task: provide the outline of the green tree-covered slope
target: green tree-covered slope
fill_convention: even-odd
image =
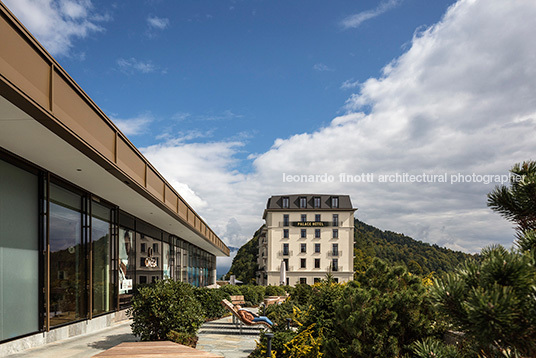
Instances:
[[[453,271],[456,266],[472,256],[465,253],[444,248],[419,241],[405,235],[389,231],[383,231],[356,219],[355,222],[355,237],[354,248],[355,254],[354,269],[358,271],[364,271],[372,261],[375,256],[389,263],[394,265],[398,264],[407,266],[410,272],[418,274],[427,274],[431,272],[441,273]]]
[[[256,271],[258,268],[257,262],[258,254],[258,240],[262,227],[255,232],[252,239],[251,239],[239,249],[234,259],[233,259],[231,267],[228,273],[226,274],[225,279],[229,279],[231,275],[235,275],[237,280],[241,281],[245,284],[254,283],[256,275]]]

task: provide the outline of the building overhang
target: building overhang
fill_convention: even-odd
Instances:
[[[176,235],[217,256],[229,256],[229,249],[201,218],[87,95],[0,1],[0,32],[2,39],[0,50],[0,147],[91,192],[97,196],[117,205],[123,210],[171,234]]]

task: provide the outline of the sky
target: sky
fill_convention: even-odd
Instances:
[[[473,0],[384,0],[380,1],[316,0],[151,0],[127,1],[66,0],[3,0],[19,19],[229,246],[241,247],[263,223],[262,212],[270,195],[298,193],[350,194],[357,218],[381,229],[404,233],[418,240],[472,253],[492,244],[511,246],[514,238],[513,225],[488,208],[486,194],[503,181],[514,163],[535,159],[536,99],[536,5],[535,1]],[[231,258],[218,259],[220,272],[230,264]]]

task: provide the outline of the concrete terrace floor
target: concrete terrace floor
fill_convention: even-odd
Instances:
[[[238,328],[232,322],[232,317],[228,316],[211,322],[204,323],[198,333],[199,339],[196,348],[200,350],[219,354],[226,358],[243,358],[248,356],[256,347],[256,340],[259,340],[260,328],[248,327],[243,326],[241,335]]]
[[[97,354],[115,346],[123,342],[135,342],[139,340],[132,334],[130,326],[131,321],[123,321],[110,327],[100,331],[78,336],[26,350],[22,352],[8,356],[12,358],[87,358]]]
[[[124,321],[101,331],[75,337],[24,351],[9,356],[15,358],[88,358],[124,342],[135,342],[139,340],[131,332],[130,321]],[[232,322],[232,317],[228,316],[215,321],[204,323],[198,333],[199,339],[197,349],[208,352],[216,353],[226,358],[245,358],[252,352],[256,345],[255,341],[259,339],[259,328],[243,327],[242,334],[239,334],[239,330]]]

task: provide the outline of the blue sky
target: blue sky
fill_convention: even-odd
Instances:
[[[502,0],[264,1],[201,1],[155,0],[119,2],[80,0],[3,0],[79,84],[209,224],[229,246],[241,246],[262,223],[262,212],[269,195],[288,193],[333,193],[350,194],[359,219],[381,228],[404,233],[423,241],[473,253],[490,244],[512,245],[513,237],[512,225],[486,207],[486,195],[498,182],[479,180],[471,175],[505,175],[514,163],[534,158],[536,119],[536,49],[533,38],[536,31],[536,4],[528,1],[511,2]],[[340,174],[374,174],[372,182],[284,182],[282,174],[311,175],[327,173],[337,179]],[[446,174],[447,182],[379,182],[379,176],[399,174]],[[462,182],[450,179],[464,177]]]
[[[148,126],[149,132],[131,138],[137,146],[147,146],[158,141],[157,136],[177,132],[202,131],[206,136],[195,141],[205,141],[246,138],[243,154],[268,151],[276,138],[285,138],[304,131],[313,131],[343,111],[342,107],[353,88],[340,88],[345,83],[361,82],[379,74],[382,67],[392,59],[399,56],[417,28],[437,22],[452,1],[436,1],[414,0],[383,2],[374,1],[148,1],[124,2],[92,1],[90,20],[97,15],[106,17],[105,21],[93,21],[102,29],[90,33],[83,39],[73,37],[73,47],[56,56],[71,75],[108,115],[121,119],[148,117],[156,119]],[[354,28],[343,22],[353,15],[377,9],[379,14]],[[248,170],[249,162],[238,163],[241,170]],[[377,8],[387,3],[385,13]]]

